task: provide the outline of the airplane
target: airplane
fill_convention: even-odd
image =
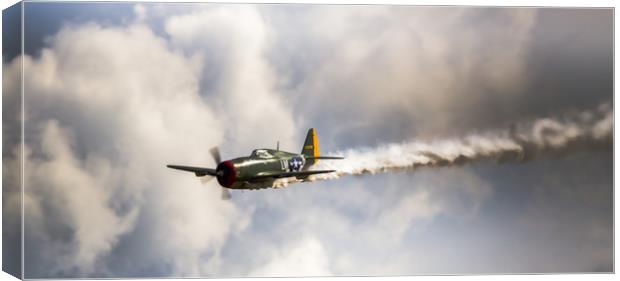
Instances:
[[[203,177],[208,176],[217,178],[219,184],[223,187],[222,192],[222,197],[226,199],[230,198],[230,194],[227,189],[248,189],[253,190],[258,189],[273,188],[276,180],[283,178],[289,178],[293,177],[301,182],[306,181],[309,175],[335,172],[335,170],[308,170],[311,166],[317,163],[319,159],[329,160],[344,159],[344,157],[326,156],[320,156],[317,136],[315,128],[311,128],[308,132],[302,150],[300,154],[283,151],[279,149],[279,142],[276,149],[257,149],[253,150],[250,156],[241,157],[225,161],[221,161],[220,151],[217,147],[212,148],[210,152],[217,165],[216,169],[209,168],[174,165],[167,165],[168,168],[192,172],[198,177]]]

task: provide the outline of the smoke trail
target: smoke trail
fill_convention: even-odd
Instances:
[[[499,163],[508,162],[523,162],[528,161],[543,153],[568,153],[579,150],[611,147],[613,136],[613,111],[608,104],[603,104],[595,110],[587,111],[558,118],[545,118],[521,124],[516,124],[507,130],[472,134],[464,137],[426,142],[422,141],[413,141],[405,143],[384,145],[376,148],[364,148],[352,149],[328,154],[344,156],[345,160],[327,161],[321,161],[310,169],[316,170],[333,169],[337,172],[310,176],[309,180],[335,179],[345,175],[371,174],[409,169],[414,169],[420,167],[453,166],[479,160],[492,159]],[[279,184],[285,185],[289,182],[284,181]]]

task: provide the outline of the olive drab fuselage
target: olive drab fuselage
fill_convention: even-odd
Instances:
[[[234,189],[250,189],[271,188],[275,179],[267,177],[263,180],[250,180],[257,176],[266,175],[284,172],[292,172],[301,171],[305,169],[306,160],[303,155],[278,150],[268,149],[255,149],[249,157],[241,157],[222,162],[218,165],[217,170],[222,171],[223,175],[217,179],[222,186]]]

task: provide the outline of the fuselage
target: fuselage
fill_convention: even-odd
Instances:
[[[250,156],[237,158],[225,161],[219,164],[216,169],[218,173],[217,177],[219,184],[225,187],[235,189],[254,189],[269,188],[273,187],[275,179],[267,177],[262,179],[255,179],[256,176],[267,175],[271,173],[292,172],[301,171],[305,168],[306,160],[303,155],[279,150],[267,149],[255,149]]]

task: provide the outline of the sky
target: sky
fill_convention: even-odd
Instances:
[[[24,63],[25,135],[24,261],[26,278],[111,277],[374,276],[385,275],[516,273],[612,272],[613,268],[612,79],[612,9],[432,7],[361,5],[55,3],[25,3],[25,54],[3,52],[3,104],[17,103],[22,58]],[[253,148],[267,147],[299,152],[309,127],[316,127],[322,154],[348,155],[342,166],[389,165],[419,154],[418,145],[428,148],[423,157],[433,159],[463,155],[470,161],[435,162],[417,167],[378,168],[376,173],[348,172],[330,179],[259,191],[232,191],[232,200],[222,200],[216,181],[204,183],[191,175],[164,168],[169,163],[214,167],[208,149],[219,146],[225,159],[249,154]],[[470,147],[505,144],[505,135],[524,132],[523,142],[535,148],[520,161],[498,161],[497,154]],[[3,175],[14,175],[19,169],[19,146],[4,138]],[[18,189],[5,189],[2,213],[19,217],[9,207],[19,203]],[[16,121],[19,111],[4,107],[3,136]],[[18,186],[18,177],[3,177],[3,186]]]

